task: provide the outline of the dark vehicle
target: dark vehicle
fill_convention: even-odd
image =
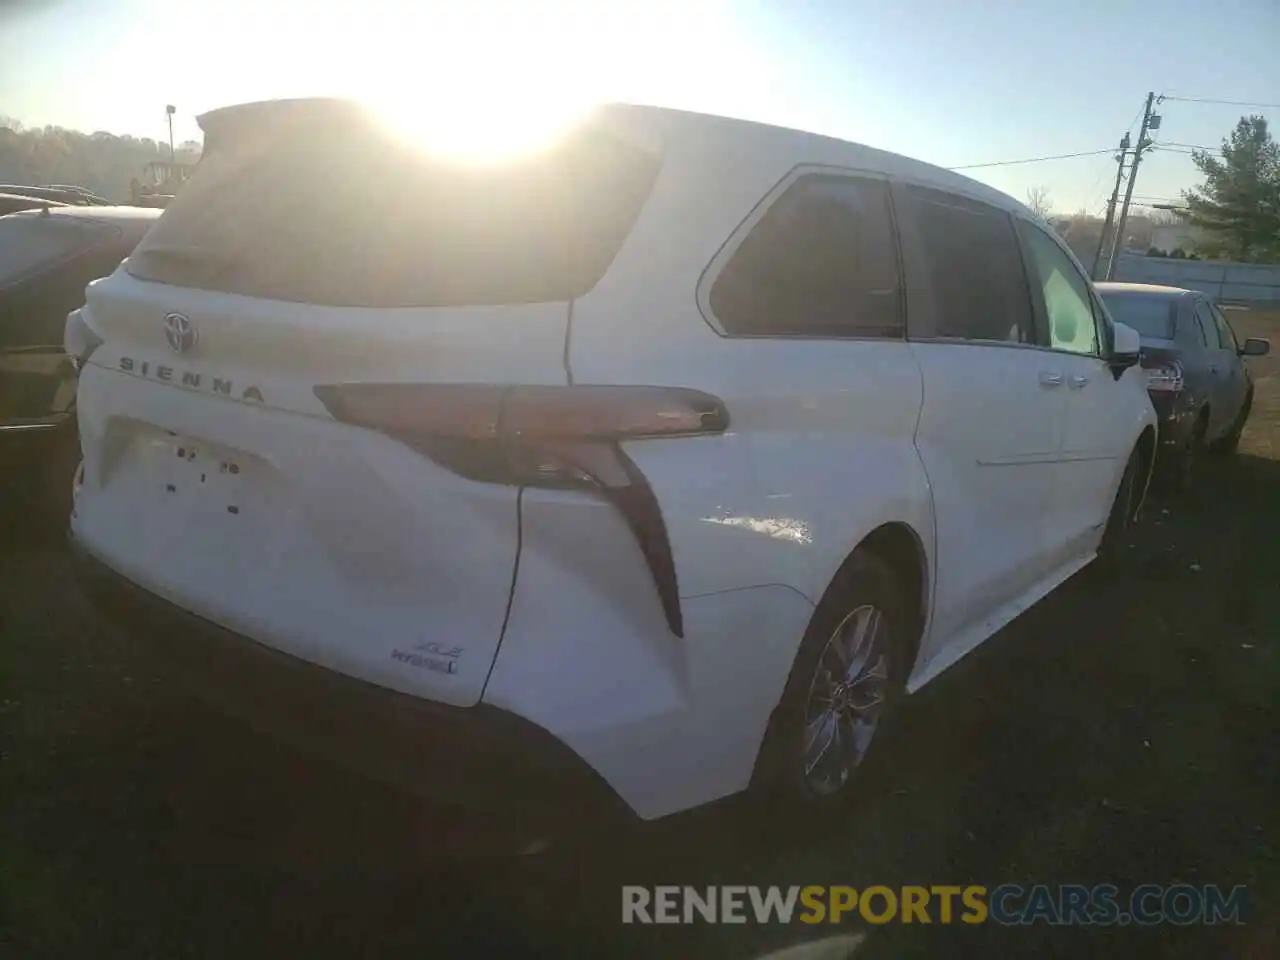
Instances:
[[[155,220],[161,211],[126,207],[52,206],[0,216],[0,461],[6,466],[0,481],[5,520],[37,514],[58,523],[65,522],[70,506],[72,479],[80,457],[75,413],[76,374],[62,347],[67,315],[84,304],[86,286],[93,280],[111,274]]]
[[[1142,342],[1142,365],[1147,370],[1149,392],[1159,419],[1160,447],[1158,470],[1175,490],[1187,485],[1197,455],[1202,449],[1225,454],[1234,452],[1251,410],[1254,392],[1253,380],[1241,357],[1266,355],[1270,348],[1269,341],[1252,337],[1240,344],[1220,308],[1201,292],[1173,287],[1124,283],[1098,283],[1097,288],[1113,318],[1139,331]]]
[[[24,195],[12,194],[0,191],[0,216],[24,210],[39,209],[43,207],[60,207],[69,205],[59,201],[55,201]]]
[[[110,206],[111,202],[82,187],[66,185],[40,185],[36,186],[5,184],[0,184],[0,193],[80,206]]]

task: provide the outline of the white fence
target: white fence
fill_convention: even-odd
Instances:
[[[1118,281],[1169,285],[1202,291],[1217,301],[1280,302],[1280,264],[1248,264],[1226,261],[1190,260],[1148,257],[1124,253],[1117,261],[1114,279]]]

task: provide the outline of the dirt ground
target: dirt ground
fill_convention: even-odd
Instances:
[[[865,798],[839,826],[821,829],[779,821],[731,804],[628,838],[604,838],[587,849],[518,859],[479,855],[483,831],[450,827],[420,802],[305,760],[170,691],[121,638],[97,625],[71,589],[61,546],[26,542],[0,547],[0,956],[21,958],[415,957],[453,955],[751,958],[834,931],[795,927],[623,927],[619,922],[622,883],[869,884],[1191,883],[1249,887],[1246,926],[1094,929],[888,926],[868,930],[858,958],[1155,956],[1261,958],[1280,957],[1280,358],[1253,360],[1258,398],[1238,456],[1208,467],[1185,499],[1152,502],[1121,570],[1108,578],[1076,578],[906,705],[882,744]],[[1237,332],[1280,339],[1280,315],[1232,312]]]

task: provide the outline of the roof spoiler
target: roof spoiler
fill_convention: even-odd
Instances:
[[[223,141],[257,133],[270,132],[277,135],[308,127],[341,125],[345,122],[367,122],[370,115],[369,108],[355,101],[336,98],[299,98],[251,102],[219,108],[201,114],[196,119],[205,136],[204,153]]]
[[[219,108],[199,115],[196,119],[205,136],[203,153],[207,154],[210,148],[226,141],[257,135],[270,134],[272,139],[286,139],[292,135],[314,136],[316,131],[379,125],[377,114],[368,104],[341,98],[297,98],[251,102]],[[619,104],[601,104],[589,112],[593,121],[607,128],[616,127],[615,133],[625,132],[640,145],[653,147],[660,154],[661,148],[649,142],[657,138],[657,144],[661,143],[661,134],[672,122],[675,111]]]

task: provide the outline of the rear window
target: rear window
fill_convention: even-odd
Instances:
[[[0,216],[0,288],[10,285],[61,261],[75,255],[114,233],[113,229],[101,224],[52,216],[30,215]]]
[[[656,178],[660,162],[653,155],[590,128],[577,131],[553,150],[508,166],[464,167],[430,159],[369,126],[352,129],[349,123],[341,129],[290,137],[244,134],[206,150],[193,175],[130,258],[126,269],[141,279],[255,297],[319,305],[386,308],[488,305],[568,300],[588,292],[605,273],[637,219]]]
[[[1177,302],[1175,298],[1136,294],[1104,294],[1103,298],[1113,319],[1132,327],[1142,337],[1153,339],[1173,339]]]

